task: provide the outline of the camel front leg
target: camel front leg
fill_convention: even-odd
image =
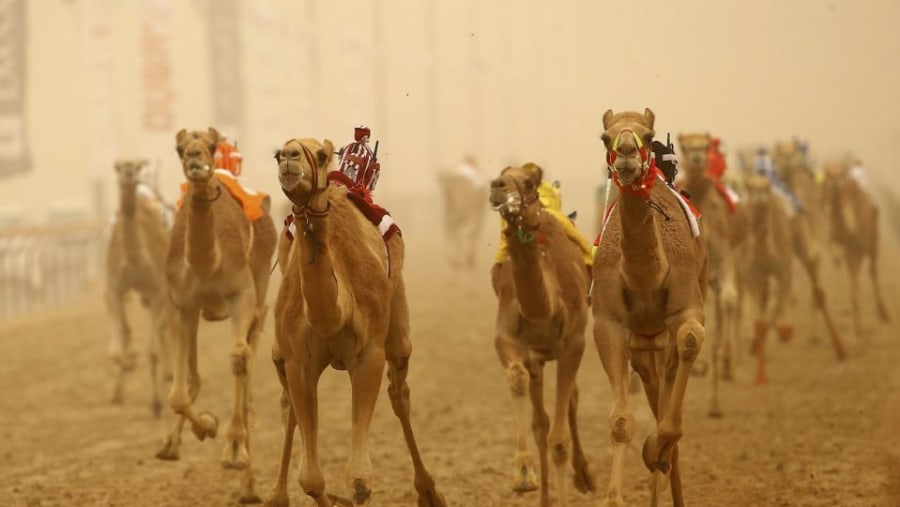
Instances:
[[[714,293],[715,331],[712,341],[711,360],[711,371],[712,375],[711,390],[710,408],[707,415],[712,418],[721,418],[722,414],[719,402],[719,386],[720,346],[724,332],[722,286],[719,284]]]
[[[705,335],[702,319],[702,309],[696,313],[689,311],[685,312],[684,319],[678,324],[670,328],[670,335],[675,337],[675,350],[668,349],[657,361],[657,371],[666,378],[660,397],[660,405],[659,420],[655,434],[651,435],[645,443],[643,453],[645,463],[652,472],[659,471],[664,474],[669,472],[675,452],[675,447],[682,435],[682,419],[683,403],[692,364],[701,350]],[[680,479],[673,482],[673,497],[676,507],[682,507],[683,502],[679,502],[681,493]],[[677,491],[675,487],[677,481]]]
[[[498,336],[495,341],[495,346],[502,364],[506,371],[507,382],[513,399],[516,413],[517,446],[514,458],[514,475],[512,490],[518,493],[534,491],[538,489],[534,467],[534,459],[528,447],[528,419],[530,408],[526,395],[529,391],[530,385],[530,378],[528,370],[525,366],[527,351],[510,338]]]
[[[297,423],[291,404],[284,364],[284,360],[281,356],[276,343],[273,347],[273,360],[279,380],[282,386],[280,401],[284,431],[281,460],[276,484],[269,498],[265,503],[265,507],[289,507],[290,503],[287,488],[287,479],[290,467],[294,431]]]
[[[540,466],[541,507],[550,507],[549,486],[548,442],[550,422],[545,410],[543,396],[543,362],[529,361],[529,367],[530,379],[529,390],[532,406],[532,432],[538,451]]]
[[[567,417],[575,388],[576,377],[584,351],[583,337],[577,337],[573,342],[573,346],[558,358],[557,371],[557,388],[554,417],[547,442],[556,471],[557,494],[560,506],[565,507],[569,505],[568,499],[567,476],[567,462],[572,452],[572,442]],[[542,469],[542,476],[548,475]]]
[[[861,260],[857,255],[847,258],[847,263],[850,281],[850,300],[851,300],[854,329],[858,340],[864,337],[862,325],[859,296],[859,276],[861,269]]]
[[[169,395],[169,403],[178,418],[162,449],[156,454],[157,458],[165,460],[175,460],[179,458],[180,435],[185,419],[192,423],[192,431],[199,440],[215,437],[218,429],[218,419],[212,414],[205,412],[197,414],[191,407],[199,394],[201,382],[197,368],[197,331],[199,320],[199,309],[176,309],[174,313],[174,328],[173,381]]]
[[[112,404],[121,404],[123,400],[124,387],[126,375],[135,369],[136,363],[136,353],[132,348],[130,328],[127,323],[124,305],[124,293],[110,287],[106,294],[106,304],[110,322],[110,340],[108,346],[108,353],[117,368],[111,400]]]
[[[150,325],[151,332],[148,337],[148,356],[150,369],[152,398],[151,403],[151,408],[155,417],[159,418],[162,410],[161,394],[166,373],[171,370],[165,366],[171,363],[168,350],[168,336],[169,328],[167,322],[165,305],[164,301],[153,301],[149,309]],[[160,375],[160,362],[162,366],[162,375]]]
[[[605,315],[595,313],[594,338],[602,363],[610,384],[613,399],[609,422],[610,433],[613,446],[613,459],[610,482],[603,505],[607,507],[623,507],[622,486],[626,453],[635,433],[634,413],[628,404],[627,391],[630,370],[628,364],[628,352],[626,348],[629,331],[620,323]]]
[[[321,374],[328,363],[315,356],[309,359],[310,363],[298,364],[296,358],[285,361],[285,368],[286,378],[289,388],[290,400],[301,436],[302,440],[304,455],[300,468],[299,483],[304,492],[316,502],[317,507],[333,507],[335,503],[335,498],[325,493],[325,480],[319,462],[317,452],[317,424],[318,420],[317,393],[317,385]]]
[[[371,496],[373,483],[373,474],[368,449],[369,428],[379,392],[385,364],[385,353],[383,349],[375,346],[369,346],[361,352],[356,363],[350,370],[352,393],[352,449],[346,472],[346,482],[352,491],[352,498],[356,504],[365,504]]]
[[[871,225],[874,229],[873,235],[870,245],[869,272],[875,295],[876,308],[881,322],[890,322],[890,316],[884,302],[880,285],[879,272],[878,263],[879,265],[879,248],[878,217],[877,212]]]
[[[574,387],[570,398],[568,414],[569,424],[572,442],[572,465],[574,473],[574,484],[577,490],[583,493],[594,492],[597,488],[595,475],[588,462],[584,454],[579,434],[577,419],[579,391],[576,383]]]

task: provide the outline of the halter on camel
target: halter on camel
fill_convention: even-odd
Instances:
[[[527,200],[523,198],[525,194],[517,180],[513,178],[512,180],[516,190],[508,193],[506,202],[493,207],[494,210],[506,214],[515,221],[515,230],[511,226],[504,228],[503,233],[508,237],[515,236],[522,243],[528,243],[537,239],[539,243],[543,243],[545,239],[542,234],[535,233],[540,226],[528,227],[524,222],[524,218],[521,213],[537,201],[539,203],[539,193],[536,186],[533,193]],[[537,214],[540,215],[540,209]]]

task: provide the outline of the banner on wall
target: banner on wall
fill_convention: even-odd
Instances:
[[[209,26],[208,30],[211,77],[212,115],[215,126],[232,137],[239,136],[244,125],[243,109],[244,101],[244,92],[242,78],[240,33],[239,22],[239,3],[235,0],[217,0],[208,12]]]
[[[26,72],[25,51],[26,31],[25,0],[0,0],[0,176],[31,170],[31,163],[27,140],[25,114],[25,86]]]
[[[175,95],[173,79],[171,50],[172,18],[171,0],[143,0],[142,5],[139,46],[141,55],[142,108],[141,124],[146,132],[170,133],[175,126]]]

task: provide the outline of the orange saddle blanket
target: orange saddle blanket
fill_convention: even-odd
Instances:
[[[213,176],[226,188],[231,196],[241,205],[245,215],[251,222],[258,220],[266,214],[263,204],[269,195],[264,193],[251,190],[243,187],[231,173],[223,169],[216,169]],[[185,182],[181,184],[181,196],[176,204],[176,209],[180,209],[183,203],[184,198],[189,190],[189,184]]]

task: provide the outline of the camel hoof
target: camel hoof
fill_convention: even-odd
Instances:
[[[289,497],[285,494],[286,495],[275,494],[269,499],[264,502],[264,507],[290,507],[290,502]]]
[[[180,459],[179,452],[179,446],[175,443],[174,443],[170,435],[164,445],[154,456],[158,459],[168,461],[176,461]]]
[[[709,418],[717,419],[721,419],[723,416],[723,414],[719,408],[713,408],[709,410],[708,415]]]
[[[574,472],[573,482],[576,489],[581,493],[586,494],[597,490],[596,478],[587,461],[581,461],[573,466]]]
[[[539,486],[536,481],[536,475],[532,468],[528,464],[524,463],[519,466],[517,475],[512,486],[512,490],[517,493],[525,493],[537,490]]]
[[[353,497],[355,504],[360,505],[364,504],[368,501],[371,496],[371,489],[367,485],[363,479],[358,478],[353,480],[353,488],[354,492]]]
[[[441,494],[432,488],[429,491],[419,494],[417,502],[417,507],[446,507],[447,504],[442,494]]]
[[[243,505],[253,504],[257,504],[262,503],[262,499],[259,496],[252,492],[246,493],[241,495],[239,499],[239,503]],[[283,506],[288,506],[288,503],[284,503]]]
[[[787,343],[791,340],[794,330],[793,326],[787,325],[777,326],[777,332],[779,339],[780,343]]]
[[[664,453],[665,448],[661,445],[659,436],[655,434],[651,434],[647,438],[644,443],[642,451],[642,457],[646,467],[652,473],[658,471],[664,473],[668,473],[670,465],[667,461],[660,459]]]
[[[163,404],[159,399],[154,399],[151,403],[151,408],[154,418],[159,419],[161,416]]]
[[[206,439],[207,437],[212,439],[217,435],[218,425],[218,418],[214,415],[208,412],[203,412],[199,414],[199,419],[203,422],[202,426],[192,422],[192,431],[198,440],[202,441]]]
[[[237,440],[230,440],[226,445],[223,451],[222,462],[223,468],[228,469],[243,470],[249,467],[250,463],[250,456],[245,444],[243,444]]]
[[[334,507],[354,507],[354,503],[351,500],[331,494],[327,494],[327,498],[331,501]]]

